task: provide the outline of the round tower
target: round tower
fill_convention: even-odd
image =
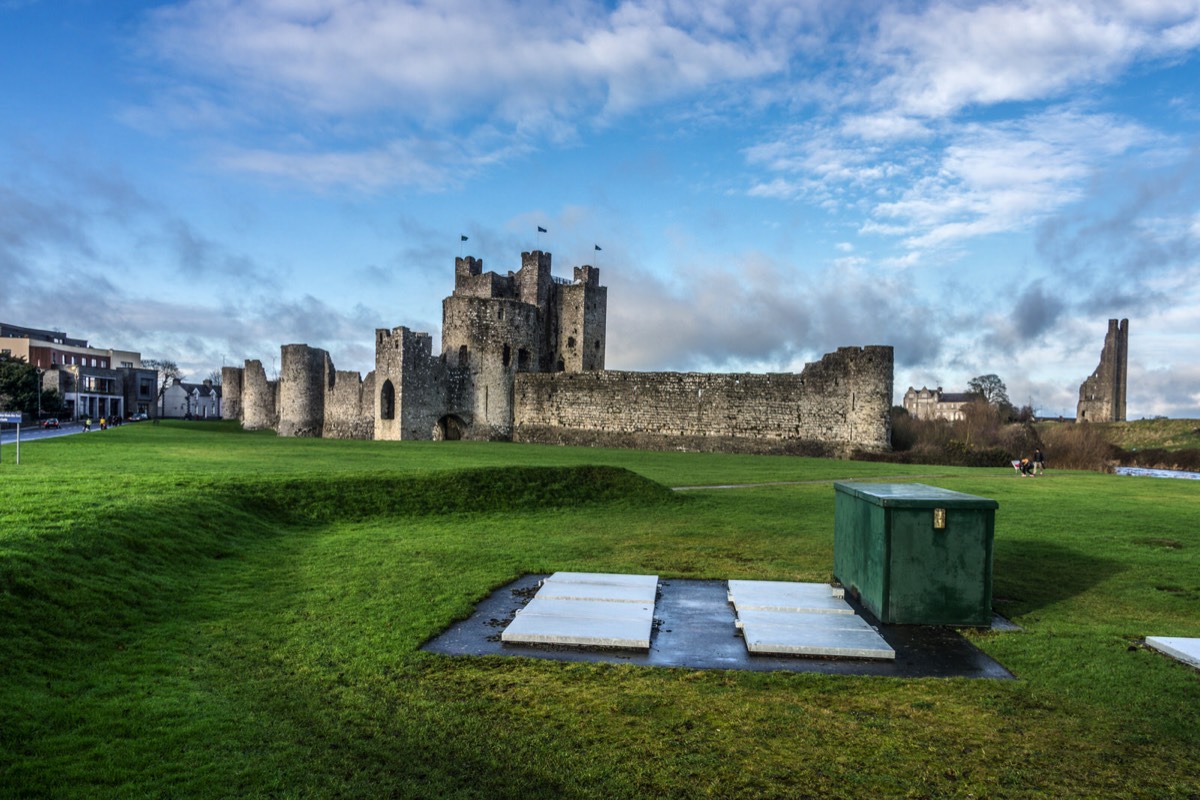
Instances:
[[[325,351],[302,344],[289,344],[281,347],[281,368],[279,386],[279,424],[276,430],[280,436],[295,437],[321,437],[323,433],[325,392],[327,387],[327,366],[328,357]]]

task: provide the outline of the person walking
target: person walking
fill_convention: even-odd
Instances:
[[[1044,456],[1040,447],[1035,449],[1033,460],[1034,466],[1034,474],[1036,475],[1044,473],[1045,466],[1044,465]]]

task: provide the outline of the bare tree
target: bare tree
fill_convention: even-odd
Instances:
[[[1007,395],[1007,390],[1003,381],[995,374],[986,374],[971,379],[968,383],[968,389],[969,393],[978,395],[988,403],[1004,410],[1010,409],[1012,405]]]
[[[142,359],[143,367],[156,370],[158,374],[158,388],[155,405],[159,407],[159,416],[161,416],[162,399],[165,392],[174,381],[182,378],[183,374],[175,362],[171,360],[159,359]]]

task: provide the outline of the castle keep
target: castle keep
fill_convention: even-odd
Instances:
[[[336,371],[327,352],[298,343],[282,346],[279,380],[269,380],[259,360],[222,369],[225,417],[238,419],[246,429],[275,429],[279,435],[390,440],[468,439],[743,452],[776,452],[847,455],[854,450],[890,450],[890,407],[892,391],[892,347],[844,347],[795,374],[722,374],[618,372],[605,370],[607,293],[594,266],[574,267],[572,279],[552,276],[550,252],[523,252],[521,269],[503,275],[484,271],[481,259],[456,258],[454,292],[443,301],[442,348],[435,356],[430,335],[403,327],[376,330],[376,369],[364,378],[357,373]]]

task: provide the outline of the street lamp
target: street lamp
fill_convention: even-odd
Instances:
[[[37,401],[37,419],[40,424],[42,416],[41,400],[43,383],[42,382],[45,370],[39,367],[35,368],[35,373],[37,377],[36,389]]]
[[[79,366],[74,364],[68,366],[69,371],[73,373],[74,377],[75,390],[76,394],[76,401],[73,408],[73,421],[78,421],[79,417],[80,393],[80,381]]]

